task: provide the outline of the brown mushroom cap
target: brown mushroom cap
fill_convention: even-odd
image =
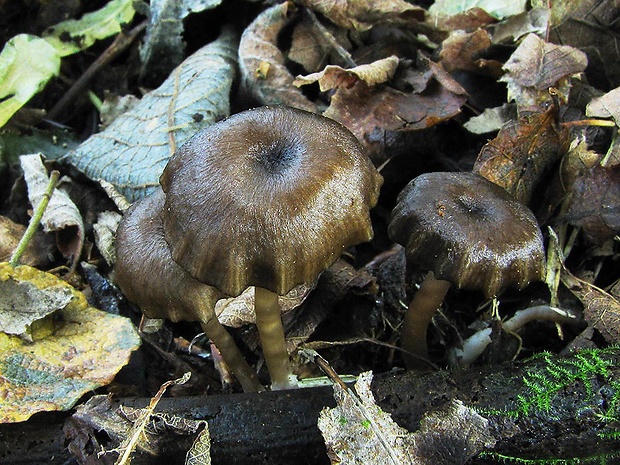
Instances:
[[[117,260],[115,268],[115,281],[129,300],[139,306],[147,317],[152,318],[168,319],[174,321],[197,321],[206,322],[215,315],[213,309],[217,300],[223,297],[219,291],[194,279],[173,260],[169,249],[164,239],[161,215],[164,204],[164,194],[159,188],[151,195],[134,204],[125,214],[117,230],[116,248]]]
[[[452,173],[436,172],[421,175],[408,184],[399,196],[397,205],[393,211],[388,231],[391,238],[405,247],[408,260],[434,272],[436,278],[448,281],[460,288],[481,290],[489,299],[511,285],[521,289],[532,281],[541,280],[544,275],[544,248],[538,223],[532,212],[503,189],[479,175],[472,173]]]
[[[174,259],[194,277],[231,295],[237,295],[252,284],[283,295],[300,283],[313,281],[321,271],[333,263],[345,248],[371,239],[373,234],[368,210],[376,204],[382,179],[363,151],[357,139],[343,126],[332,120],[309,112],[285,107],[275,106],[252,109],[232,116],[200,132],[178,150],[167,165],[160,180],[167,197],[163,217],[166,241],[170,246]]]

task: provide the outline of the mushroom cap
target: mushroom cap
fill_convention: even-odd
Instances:
[[[173,260],[167,244],[164,239],[161,215],[164,204],[164,194],[160,188],[152,194],[139,201],[126,211],[117,230],[116,249],[115,281],[129,300],[140,307],[145,316],[152,318],[168,319],[174,321],[196,321],[207,322],[214,317],[214,308],[216,301],[223,297],[219,291],[194,279]]]
[[[477,174],[435,172],[421,175],[409,183],[399,195],[397,204],[392,213],[388,233],[391,238],[405,247],[408,260],[434,272],[436,278],[448,281],[460,288],[480,290],[489,298],[510,286],[522,288],[532,281],[543,279],[545,266],[542,236],[536,219],[531,211],[502,188]]]
[[[281,106],[256,108],[234,115],[198,133],[178,150],[169,162],[160,179],[166,198],[163,218],[166,240],[176,261],[199,281],[212,285],[229,295],[238,295],[249,286],[258,286],[283,295],[299,284],[314,281],[320,272],[334,262],[347,247],[370,240],[373,234],[369,211],[377,202],[382,178],[363,151],[355,136],[337,122],[313,113]]]

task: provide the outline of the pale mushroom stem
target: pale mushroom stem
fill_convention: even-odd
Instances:
[[[264,356],[270,375],[272,384],[271,386],[272,390],[279,390],[292,388],[296,387],[292,376],[281,317],[280,309],[277,294],[261,287],[255,287],[255,306],[256,322],[260,337]]]
[[[245,392],[260,392],[265,390],[258,380],[256,374],[244,358],[232,337],[215,316],[205,323],[201,322],[202,329],[207,336],[219,350],[224,361],[240,383]]]
[[[449,281],[435,279],[433,272],[429,272],[419,289],[410,303],[402,325],[400,345],[407,352],[403,354],[403,359],[408,369],[425,369],[429,368],[428,360],[427,329],[450,287]]]

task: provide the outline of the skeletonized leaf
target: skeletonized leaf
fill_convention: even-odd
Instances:
[[[218,40],[202,48],[184,61],[159,88],[148,93],[128,112],[120,116],[104,131],[92,136],[74,150],[68,153],[65,158],[92,179],[110,181],[129,201],[134,201],[150,192],[158,183],[159,176],[173,152],[197,131],[229,115],[229,95],[234,75],[236,52],[236,41],[233,33],[225,32]]]
[[[272,6],[257,16],[253,22],[246,28],[242,35],[239,47],[239,65],[242,77],[242,85],[245,91],[255,99],[262,104],[282,104],[313,112],[318,110],[316,105],[306,98],[300,90],[293,85],[294,78],[285,65],[285,58],[277,44],[277,38],[283,27],[289,23],[289,13],[290,4],[286,2],[281,4]]]
[[[81,252],[84,240],[84,227],[82,217],[78,209],[67,193],[59,189],[55,189],[41,220],[44,232],[57,232],[64,231],[62,244],[59,240],[57,245],[66,258],[78,258]],[[41,158],[41,154],[33,154],[20,156],[20,162],[28,189],[28,195],[31,205],[35,208],[40,202],[49,182],[49,178]]]
[[[52,275],[27,266],[12,267],[4,262],[0,267],[0,281],[28,282],[39,289],[64,288],[70,292],[70,301],[65,307],[57,311],[54,320],[46,320],[46,324],[33,326],[30,334],[33,342],[27,342],[20,338],[0,332],[0,423],[24,421],[36,412],[43,411],[65,410],[72,407],[84,393],[91,391],[110,382],[121,367],[127,363],[131,352],[139,346],[140,339],[132,323],[126,318],[108,314],[88,306],[85,296],[65,282]]]
[[[363,81],[370,86],[385,83],[393,77],[399,62],[398,56],[391,56],[371,63],[344,70],[341,66],[329,65],[322,71],[305,76],[297,76],[293,84],[299,86],[319,82],[320,90],[323,92],[341,87],[349,88],[359,81]]]
[[[446,407],[438,411],[427,413],[421,421],[421,428],[413,434],[396,424],[388,413],[384,412],[376,403],[370,387],[373,373],[367,372],[360,375],[355,385],[356,396],[350,389],[345,390],[338,384],[334,384],[334,396],[338,405],[334,409],[325,408],[319,416],[318,425],[325,440],[329,456],[333,463],[375,465],[418,465],[436,463],[445,463],[446,457],[450,457],[450,464],[463,464],[486,447],[491,447],[495,442],[487,420],[458,401],[453,401]]]

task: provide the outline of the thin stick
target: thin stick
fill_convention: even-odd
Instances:
[[[35,209],[29,225],[17,246],[8,263],[13,267],[19,265],[20,260],[37,229],[54,191],[60,177],[60,173],[55,170],[51,172],[49,182],[41,200]]]
[[[126,33],[122,32],[115,38],[113,42],[86,70],[75,82],[72,86],[54,106],[48,113],[46,119],[51,120],[57,119],[67,107],[88,85],[94,76],[109,63],[123,52],[137,37],[147,26],[147,21],[144,21]]]

